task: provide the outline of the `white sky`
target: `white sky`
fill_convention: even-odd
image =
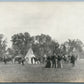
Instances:
[[[32,35],[35,35],[43,33],[44,34],[49,34],[52,38],[57,40],[57,41],[61,43],[65,41],[69,38],[73,39],[77,39],[77,38],[84,42],[84,2],[0,2],[0,31],[1,35],[2,33],[7,37],[9,44],[7,45],[10,45],[10,40],[12,35],[16,33],[23,32],[29,32],[31,36]]]

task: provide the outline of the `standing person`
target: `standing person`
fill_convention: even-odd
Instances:
[[[73,67],[75,66],[75,63],[76,59],[74,55],[72,54],[71,58],[71,62]]]
[[[4,56],[3,60],[5,64],[7,63],[6,56]]]
[[[46,61],[46,65],[45,68],[51,68],[51,64],[50,57],[48,56]]]
[[[44,63],[47,59],[47,55],[45,53],[44,58]]]
[[[21,62],[22,60],[22,65],[24,65],[25,59],[23,56],[22,58]]]
[[[56,68],[56,55],[54,54],[51,58],[52,64],[52,68]]]
[[[58,55],[57,60],[57,68],[63,68],[62,61],[62,57]]]

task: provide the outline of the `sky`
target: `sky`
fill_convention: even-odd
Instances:
[[[41,34],[46,34],[50,35],[53,39],[57,40],[59,43],[63,43],[65,41],[70,38],[71,39],[80,39],[83,43],[84,41],[84,2],[0,2],[0,34],[4,34],[8,41],[8,46],[11,46],[11,36],[13,36],[15,34],[20,33],[29,32],[31,36]]]

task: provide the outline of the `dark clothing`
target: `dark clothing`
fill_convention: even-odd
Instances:
[[[51,68],[51,64],[50,60],[47,60],[47,62],[45,68]]]
[[[46,65],[45,68],[51,68],[51,64],[50,57],[47,57]]]
[[[3,60],[5,64],[7,63],[6,59],[5,55]]]
[[[21,62],[22,60],[22,65],[24,65],[25,59],[23,57],[22,59]]]
[[[5,65],[7,62],[5,58],[4,61]]]
[[[53,55],[51,58],[52,62],[55,63],[57,61],[55,59],[57,58]]]
[[[75,56],[72,55],[71,58],[71,62],[73,65],[74,66],[75,66],[75,62],[76,60]]]
[[[52,68],[56,68],[56,62],[55,62],[53,63],[52,64]]]
[[[57,60],[60,61],[62,60],[62,57],[60,56],[58,56]]]
[[[51,58],[52,64],[52,68],[56,68],[56,56],[54,54]]]

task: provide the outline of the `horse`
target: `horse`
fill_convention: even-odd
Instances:
[[[14,58],[14,62],[18,62],[18,64],[20,64],[24,65],[25,59],[25,58],[21,56],[17,56]]]
[[[7,63],[8,62],[12,62],[12,57],[3,57],[2,60],[6,65]]]

